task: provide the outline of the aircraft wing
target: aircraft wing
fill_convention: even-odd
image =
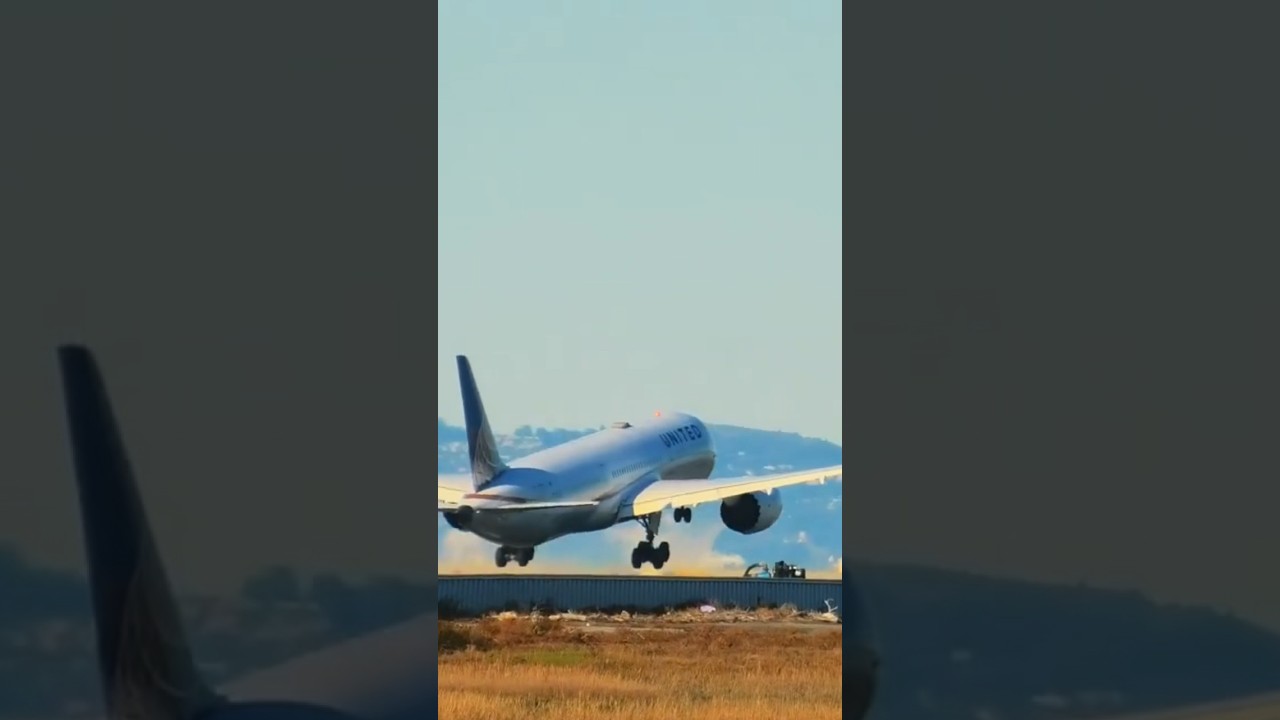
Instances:
[[[458,509],[463,503],[464,496],[470,491],[466,489],[472,480],[468,475],[438,475],[438,512],[444,512]],[[482,512],[516,512],[536,510],[589,507],[597,505],[597,501],[552,501],[550,502],[526,502],[484,507]]]
[[[514,513],[539,510],[596,507],[599,503],[595,501],[550,501],[548,502],[529,502],[494,505],[488,505],[478,508],[473,508],[473,512],[486,513]],[[456,505],[438,505],[438,512],[458,509]]]
[[[771,492],[782,487],[804,484],[819,484],[842,479],[842,465],[825,468],[759,476],[745,476],[700,480],[659,480],[642,489],[621,511],[624,517],[639,517],[671,507],[689,507],[754,492]]]
[[[469,491],[464,488],[469,487],[471,480],[469,476],[463,475],[438,475],[438,512],[455,507],[460,504],[463,496]]]

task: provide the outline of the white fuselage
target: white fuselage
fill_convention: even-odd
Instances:
[[[632,518],[621,511],[624,502],[655,480],[689,480],[709,478],[715,463],[714,442],[704,422],[685,413],[658,413],[653,418],[633,424],[622,423],[514,461],[487,486],[464,496],[463,502],[478,511],[465,529],[492,542],[512,547],[533,547],[565,535],[601,530]],[[551,508],[505,513],[484,513],[484,508],[526,503],[568,502],[587,501],[598,503],[592,506]]]

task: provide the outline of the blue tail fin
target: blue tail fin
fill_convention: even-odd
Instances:
[[[101,374],[90,350],[79,346],[62,346],[58,351],[66,410],[79,497],[97,637],[98,661],[108,718],[190,718],[216,704],[219,700],[200,680],[183,629],[182,620],[157,551]]]
[[[466,357],[459,355],[457,361],[464,410],[470,462],[474,489],[481,490],[506,468],[499,456],[498,447],[490,426],[470,364]]]

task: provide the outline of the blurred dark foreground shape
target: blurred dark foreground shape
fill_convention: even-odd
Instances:
[[[866,717],[873,702],[879,674],[880,657],[872,627],[872,620],[867,602],[854,581],[846,573],[843,577],[843,601],[846,607],[838,609],[844,626],[843,639],[844,685],[845,689],[844,706],[847,717],[861,719]]]
[[[435,613],[429,613],[390,628],[382,629],[254,673],[214,690],[201,675],[188,641],[181,612],[173,594],[153,536],[97,362],[87,347],[63,346],[59,356],[86,547],[100,677],[107,719],[116,720],[411,720],[434,714],[436,690],[430,678],[434,656]]]

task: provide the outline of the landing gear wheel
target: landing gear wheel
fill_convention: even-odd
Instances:
[[[638,544],[633,550],[631,556],[631,562],[634,569],[639,569],[647,562],[652,564],[654,568],[660,570],[670,558],[670,548],[668,542],[663,542],[656,549],[650,540]]]
[[[668,542],[663,542],[651,553],[650,560],[655,569],[660,570],[670,558],[670,548]]]
[[[687,524],[692,522],[692,508],[684,507],[682,508],[675,508],[673,512],[673,518],[676,523],[683,522]]]
[[[510,561],[515,560],[519,566],[524,567],[534,558],[534,548],[514,548],[507,546],[499,546],[495,552],[495,563],[500,568],[506,567]]]
[[[656,549],[653,544],[662,512],[655,512],[636,519],[645,529],[646,539],[638,544],[631,554],[631,561],[634,569],[639,569],[647,562],[652,563],[655,569],[661,569],[670,558],[670,550],[668,542],[663,542]],[[682,515],[678,507],[675,511],[678,518]]]

